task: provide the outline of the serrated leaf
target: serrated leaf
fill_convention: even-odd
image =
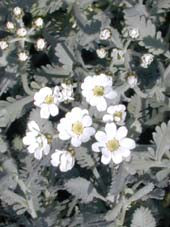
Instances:
[[[90,154],[89,154],[87,149],[83,147],[78,148],[74,149],[76,150],[76,158],[77,162],[82,168],[86,168],[89,169],[95,166],[94,160],[93,159]]]
[[[84,203],[88,203],[94,199],[95,198],[99,198],[103,200],[105,200],[96,190],[92,183],[89,181],[81,177],[77,177],[79,178],[74,178],[70,180],[66,183],[65,182],[65,187],[72,195],[76,196],[77,199],[81,199]]]
[[[131,224],[131,226],[130,227],[156,227],[156,222],[151,212],[148,208],[141,207],[139,208],[134,212],[133,217]]]

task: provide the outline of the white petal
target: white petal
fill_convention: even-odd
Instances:
[[[23,137],[23,141],[22,139],[24,145],[29,145],[33,142],[31,141],[29,136],[27,136]]]
[[[70,139],[70,135],[65,131],[60,131],[59,134],[59,139],[63,140],[67,140]]]
[[[99,102],[97,103],[97,107],[96,105],[98,111],[100,112],[101,111],[105,111],[107,107],[107,103],[105,99],[104,98],[100,98]]]
[[[28,129],[31,131],[40,131],[38,124],[34,121],[30,121],[29,123],[28,121]]]
[[[49,108],[47,104],[43,104],[41,107],[40,114],[41,118],[48,119],[50,115]]]
[[[92,150],[95,152],[100,152],[100,149],[99,148],[101,147],[101,143],[100,142],[96,142],[92,144]]]
[[[96,140],[100,142],[106,142],[107,138],[106,134],[102,131],[98,131],[95,135]]]
[[[84,116],[82,120],[83,126],[87,127],[92,125],[92,118],[90,116],[86,115],[87,116]]]
[[[48,143],[44,149],[44,154],[47,155],[49,154],[50,150],[50,145]]]
[[[42,150],[41,149],[37,149],[34,153],[34,157],[39,160],[42,158]]]
[[[119,153],[120,152],[122,156],[126,158],[130,156],[131,152],[129,149],[122,147],[120,147],[119,149]]]
[[[77,137],[72,137],[71,142],[72,145],[76,147],[79,147],[81,144],[81,140]]]
[[[43,88],[39,91],[42,96],[45,97],[49,95],[52,95],[52,89],[48,87],[45,87]]]
[[[102,155],[101,158],[101,162],[106,165],[110,163],[111,159],[111,155],[105,156],[106,155]]]
[[[103,117],[103,122],[112,122],[113,120],[113,116],[109,114],[105,114]]]
[[[136,145],[134,140],[129,138],[124,138],[119,141],[121,147],[123,147],[129,149],[134,149]]]
[[[117,96],[117,92],[115,91],[110,91],[109,93],[105,94],[105,97],[109,99],[115,99]]]
[[[59,111],[58,106],[54,105],[56,104],[51,104],[50,106],[49,104],[49,109],[51,116],[55,116],[58,115]]]
[[[36,149],[40,148],[39,147],[38,143],[34,143],[32,144],[28,147],[28,151],[29,153],[33,153],[37,150]]]
[[[59,151],[57,151],[51,155],[51,164],[56,167],[60,164],[60,157],[63,152],[58,150]]]
[[[117,152],[113,152],[112,157],[113,162],[116,164],[117,164],[121,163],[123,159],[122,158],[121,154],[119,154],[118,150]]]
[[[107,136],[108,139],[113,138],[115,137],[117,130],[116,124],[114,123],[107,123],[105,127],[105,129]]]
[[[119,127],[117,131],[116,138],[116,139],[120,140],[125,137],[127,136],[128,131],[126,127],[124,126],[120,127]]]

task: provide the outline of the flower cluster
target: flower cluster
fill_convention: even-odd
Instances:
[[[35,46],[38,51],[39,51],[43,50],[46,46],[46,41],[42,38],[37,39],[39,40],[33,40],[33,35],[35,35],[37,31],[43,27],[43,19],[40,17],[34,19],[31,28],[27,28],[25,25],[23,21],[24,11],[18,6],[13,9],[12,21],[7,21],[6,26],[7,31],[11,33],[11,34],[10,38],[4,39],[0,41],[0,49],[4,51],[5,50],[9,47],[9,45],[15,44],[16,42],[19,44],[18,57],[19,61],[24,62],[29,59],[29,54],[27,50],[25,50],[25,43],[34,43]]]

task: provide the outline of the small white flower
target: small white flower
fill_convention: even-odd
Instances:
[[[137,84],[138,80],[137,81],[137,76],[135,74],[131,73],[129,75],[128,73],[127,79],[128,85],[129,83],[130,88],[134,88]]]
[[[113,61],[115,65],[120,65],[124,64],[125,58],[125,50],[120,50],[116,48],[114,48],[111,53],[111,56]]]
[[[90,76],[86,77],[84,81],[81,86],[82,90],[82,94],[86,99],[87,102],[92,106],[96,106],[97,110],[100,111],[105,111],[107,107],[107,99],[114,99],[118,96],[117,95],[116,91],[113,90],[112,85],[112,79],[111,77],[104,74],[99,74],[101,75]]]
[[[129,158],[131,154],[130,150],[135,148],[135,141],[132,139],[126,137],[128,132],[127,128],[123,126],[122,126],[117,129],[116,124],[114,123],[107,123],[105,127],[105,132],[102,131],[98,131],[95,135],[97,142],[92,145],[92,150],[96,152],[100,152],[102,153],[101,162],[104,164],[109,164],[111,160],[116,164],[117,164],[121,163],[124,159]]]
[[[90,116],[89,115],[88,110],[79,108],[80,107],[75,107],[69,112],[64,116],[66,117],[61,119],[59,124],[58,124],[57,128],[59,132],[59,138],[62,140],[67,140],[71,139],[71,144],[75,147],[79,147],[81,144],[86,142],[90,140],[90,137],[95,133],[95,129],[92,127],[92,120]]]
[[[105,49],[106,48],[99,48],[101,49],[97,49],[96,52],[98,57],[102,59],[106,57],[107,53]]]
[[[118,124],[121,125],[123,124],[126,117],[126,109],[125,105],[119,104],[120,105],[110,106],[107,108],[107,115],[106,113],[103,117],[103,121],[106,122],[113,122],[113,121]]]
[[[19,60],[23,62],[27,60],[28,60],[29,57],[27,53],[25,52],[20,52],[18,55]]]
[[[59,168],[61,172],[65,172],[71,170],[73,167],[75,163],[75,160],[74,153],[70,152],[72,151],[62,150],[57,150],[57,149],[54,151],[56,152],[51,155],[51,162],[52,166],[57,167],[59,166]]]
[[[41,118],[48,119],[50,115],[53,116],[54,116],[58,115],[59,111],[58,106],[57,106],[59,102],[57,96],[55,95],[55,91],[48,87],[43,87],[45,88],[41,88],[38,92],[35,93],[34,98],[34,104],[39,107],[41,108],[40,113]]]
[[[4,50],[7,48],[8,48],[8,43],[5,41],[0,41],[0,47],[3,51]]]
[[[110,29],[107,28],[105,29],[100,32],[100,37],[99,35],[100,40],[106,40],[110,39],[112,34]]]
[[[149,54],[144,54],[141,58],[141,66],[144,68],[148,68],[149,65],[153,62],[154,56],[152,54],[148,53]]]
[[[62,83],[61,86],[60,96],[60,100],[61,102],[70,101],[74,100],[73,95],[73,88],[72,84],[70,84]]]
[[[33,153],[35,158],[39,160],[42,158],[43,154],[47,156],[50,150],[50,146],[48,142],[48,138],[43,134],[40,132],[40,128],[39,127],[35,121],[31,121],[29,122],[28,123],[28,132],[27,130],[26,135],[23,139],[23,144],[29,147],[27,147],[29,153]]]
[[[15,7],[13,10],[14,15],[17,17],[22,15],[23,13],[22,9],[19,7]]]
[[[9,31],[10,30],[14,30],[15,27],[13,23],[9,21],[6,23],[6,26]]]
[[[36,43],[36,46],[37,50],[42,50],[46,47],[46,43],[44,39],[43,38],[39,38]]]
[[[24,28],[19,28],[17,31],[17,35],[20,37],[25,37],[27,34],[27,30]]]
[[[137,28],[130,28],[129,31],[129,35],[132,39],[136,39],[139,38],[140,33],[139,35],[139,29]]]
[[[38,28],[42,28],[44,23],[43,19],[40,17],[38,18],[34,21],[34,25]]]

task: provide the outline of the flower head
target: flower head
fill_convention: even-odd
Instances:
[[[19,60],[23,62],[27,60],[29,59],[27,58],[29,58],[27,53],[25,52],[20,52],[18,55]]]
[[[13,23],[9,21],[6,23],[6,26],[9,31],[14,30],[15,27]]]
[[[17,8],[16,6],[13,10],[14,15],[17,17],[21,16],[23,13],[22,9],[21,8],[17,6]]]
[[[41,108],[40,113],[41,118],[43,118],[48,119],[50,115],[53,116],[54,116],[58,115],[59,111],[58,106],[57,106],[59,102],[57,97],[54,93],[52,89],[48,87],[43,87],[45,88],[41,88],[39,91],[35,93],[34,98],[34,104],[39,107]]]
[[[141,66],[144,68],[148,68],[149,65],[153,62],[154,58],[155,57],[151,54],[149,52],[148,54],[144,54],[141,58]]]
[[[128,73],[127,77],[127,81],[130,87],[130,88],[134,88],[137,84],[138,81],[137,78],[136,74],[132,73]]]
[[[7,42],[2,40],[1,42],[0,40],[0,46],[1,50],[6,50],[4,49],[8,48],[8,43]]]
[[[37,50],[42,50],[46,47],[46,43],[44,39],[43,38],[39,38],[36,43],[36,46]]]
[[[136,39],[139,38],[139,29],[137,28],[130,28],[129,31],[129,35],[132,39]]]
[[[113,90],[112,85],[112,79],[111,77],[104,74],[99,74],[101,75],[90,76],[86,77],[84,81],[81,86],[82,90],[82,94],[86,99],[87,102],[92,106],[96,106],[96,107],[98,111],[102,111],[106,110],[107,106],[107,104],[106,100],[109,99],[113,99],[117,97],[117,93]]]
[[[23,139],[23,144],[29,147],[27,147],[29,153],[34,153],[34,156],[35,158],[40,160],[42,158],[43,154],[46,155],[49,153],[50,149],[49,141],[48,137],[40,132],[40,128],[39,127],[35,121],[32,121],[28,122],[28,132],[27,130],[26,135]]]
[[[113,121],[118,124],[121,125],[123,124],[126,117],[126,109],[125,105],[119,104],[120,105],[110,106],[107,108],[107,115],[106,113],[103,117],[103,121],[106,122],[113,122]]]
[[[105,49],[106,48],[99,48],[101,49],[97,49],[96,52],[98,57],[102,59],[106,57],[107,53]]]
[[[17,35],[20,37],[25,37],[27,34],[27,30],[24,28],[19,28],[17,31]]]
[[[62,83],[61,85],[60,98],[62,102],[68,101],[72,101],[74,99],[73,96],[73,85],[71,84]]]
[[[42,28],[44,23],[43,19],[40,17],[39,17],[34,21],[34,25],[38,28]]]
[[[113,61],[115,65],[120,65],[124,64],[125,58],[125,51],[123,50],[119,50],[121,49],[114,48],[111,53],[111,56]]]
[[[105,127],[105,132],[101,131],[98,131],[95,135],[97,142],[92,145],[92,150],[96,152],[100,152],[102,153],[101,162],[104,164],[109,164],[111,160],[116,164],[120,163],[125,159],[130,157],[131,152],[130,150],[135,148],[135,142],[134,140],[127,137],[126,137],[128,132],[127,128],[123,126],[122,126],[117,129],[116,124],[114,123],[107,123]]]
[[[112,34],[110,29],[107,28],[103,30],[100,32],[100,40],[106,40],[110,39]]]
[[[67,140],[71,139],[71,144],[76,147],[79,147],[81,144],[86,142],[89,141],[90,137],[95,133],[95,129],[92,127],[92,120],[90,116],[89,115],[88,110],[79,108],[80,107],[75,107],[69,112],[64,116],[66,117],[61,119],[59,124],[58,124],[57,128],[59,132],[59,138],[62,140]]]
[[[52,166],[57,167],[59,166],[59,168],[61,172],[65,172],[71,170],[73,167],[75,163],[75,160],[74,153],[70,151],[64,150],[57,150],[57,149],[54,151],[56,152],[51,155],[51,162]]]

